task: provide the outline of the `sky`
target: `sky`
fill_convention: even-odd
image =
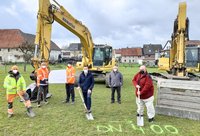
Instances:
[[[183,2],[180,0],[56,0],[61,5],[78,20],[87,26],[92,35],[93,41],[96,44],[107,44],[113,46],[114,48],[141,47],[145,44],[160,44],[164,45],[168,39],[170,40],[173,28],[173,22],[177,15],[179,2]],[[19,29],[26,33],[35,34],[36,30],[38,3],[39,0],[1,0],[0,10],[1,8],[0,17],[1,18],[0,25],[0,29]],[[200,40],[200,10],[199,6],[200,4],[200,0],[186,0],[187,4],[187,15],[190,20],[190,25],[189,36],[191,40]],[[68,43],[80,42],[79,38],[74,35],[69,31],[56,22],[54,22],[52,29],[52,40],[60,47],[65,46],[70,44]]]

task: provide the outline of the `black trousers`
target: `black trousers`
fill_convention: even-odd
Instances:
[[[41,98],[42,95],[43,97],[43,101],[47,102],[45,101],[47,101],[46,98],[48,87],[48,85],[42,86],[40,85],[38,89],[37,99],[38,103],[39,104],[40,104]]]
[[[114,102],[115,100],[115,91],[117,91],[117,98],[118,102],[121,102],[121,87],[120,86],[118,87],[111,87],[111,101]]]
[[[91,94],[88,94],[88,91],[82,91],[83,96],[85,105],[86,105],[87,109],[87,110],[91,110],[91,105],[92,103],[91,98]]]
[[[66,102],[69,102],[70,98],[70,95],[73,103],[75,100],[75,95],[74,88],[74,84],[66,84],[66,93],[67,97],[66,98]]]

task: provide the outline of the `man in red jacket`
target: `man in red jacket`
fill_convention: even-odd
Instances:
[[[132,82],[136,89],[135,93],[136,95],[137,112],[137,116],[141,115],[142,116],[143,116],[144,106],[145,105],[147,109],[147,113],[149,120],[149,122],[153,122],[154,121],[155,111],[153,103],[154,99],[154,91],[153,82],[150,76],[147,71],[145,66],[143,65],[144,66],[140,66],[139,71],[134,77],[132,81]],[[140,94],[140,104],[138,97]]]

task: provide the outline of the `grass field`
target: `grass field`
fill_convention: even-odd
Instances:
[[[95,85],[92,96],[92,105],[93,115],[95,119],[94,121],[90,121],[86,120],[82,103],[79,95],[76,90],[76,100],[75,105],[67,104],[63,104],[62,102],[65,98],[65,90],[64,85],[50,85],[50,91],[54,96],[49,100],[49,104],[45,105],[40,108],[36,108],[36,104],[33,103],[34,110],[36,114],[36,118],[29,118],[25,113],[25,109],[22,103],[19,102],[19,98],[16,99],[14,103],[14,108],[15,116],[9,120],[7,117],[7,104],[5,94],[5,90],[2,88],[4,77],[8,74],[5,72],[9,70],[9,66],[5,67],[1,65],[0,70],[0,136],[57,136],[91,136],[100,135],[123,136],[143,135],[150,136],[158,135],[169,136],[175,135],[186,136],[196,136],[200,135],[200,123],[197,121],[172,117],[160,115],[156,115],[156,119],[154,123],[148,123],[146,113],[145,116],[145,126],[141,128],[136,126],[136,110],[135,97],[132,85],[131,80],[133,76],[137,71],[139,67],[120,67],[120,71],[123,73],[124,79],[124,85],[122,89],[122,103],[120,106],[118,103],[110,104],[110,88],[105,88],[103,84],[97,83]],[[28,85],[32,82],[29,78],[29,75],[32,69],[29,65],[27,73],[21,72],[25,78]],[[51,69],[62,69],[66,67],[63,65],[59,65],[55,66],[52,66]],[[148,71],[156,71],[156,68],[149,68]],[[155,98],[157,91],[155,85]],[[22,71],[22,64],[20,68]]]

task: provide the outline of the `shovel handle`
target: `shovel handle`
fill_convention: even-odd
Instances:
[[[139,102],[140,104],[140,95],[138,95]],[[139,87],[137,92],[140,92],[140,88]]]
[[[84,101],[83,97],[80,91],[80,89],[78,89],[79,93],[80,96],[84,106],[87,111],[87,108]]]
[[[17,91],[17,93],[22,100],[25,101],[25,100],[22,95],[21,95],[19,91]]]

